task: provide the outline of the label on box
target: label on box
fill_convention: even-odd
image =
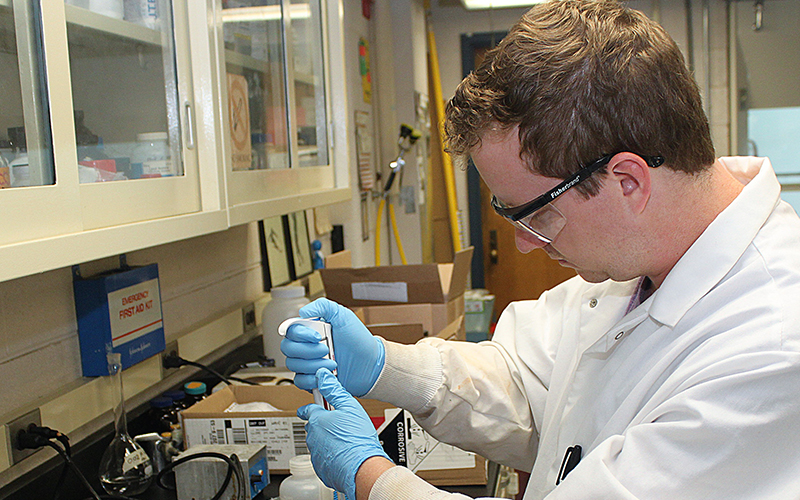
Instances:
[[[420,427],[409,412],[396,408],[384,409],[385,420],[378,429],[379,438],[384,449],[396,464],[408,467],[411,471],[416,472],[430,470],[456,469],[468,469],[476,467],[476,459],[474,454],[436,440]]]
[[[190,446],[202,444],[265,444],[270,470],[289,469],[289,460],[295,456],[309,453],[306,444],[305,422],[297,417],[277,417],[275,418],[216,418],[184,419],[183,424],[186,436],[191,440]]]
[[[109,315],[113,348],[122,344],[127,343],[163,327],[158,278],[139,283],[108,293]]]
[[[394,302],[405,303],[409,302],[408,295],[408,287],[406,282],[360,282],[351,284],[352,296],[354,300],[364,300]]]

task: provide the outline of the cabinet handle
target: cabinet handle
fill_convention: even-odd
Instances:
[[[185,103],[186,119],[187,139],[187,143],[186,147],[190,150],[194,149],[195,145],[194,138],[194,121],[193,110],[190,102],[186,101]]]

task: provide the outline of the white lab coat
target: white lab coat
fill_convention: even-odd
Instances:
[[[739,196],[718,216],[672,270],[658,290],[639,307],[624,315],[637,282],[589,284],[577,277],[550,290],[538,300],[512,303],[500,317],[493,341],[474,344],[429,339],[410,347],[386,342],[386,366],[369,396],[412,410],[420,424],[438,439],[479,453],[489,459],[532,472],[524,499],[599,499],[705,500],[712,499],[800,499],[800,220],[789,205],[779,200],[780,187],[768,159],[723,157],[722,161],[746,186]],[[403,468],[397,466],[382,475],[371,492],[371,500],[432,499],[460,497],[434,489]],[[575,444],[583,447],[583,460],[557,488],[555,479],[567,448]]]

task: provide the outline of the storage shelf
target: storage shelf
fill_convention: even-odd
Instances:
[[[248,55],[230,50],[225,50],[225,60],[226,64],[240,67],[260,72],[266,74],[270,72],[270,63],[253,57]],[[316,85],[317,80],[313,74],[307,73],[303,73],[295,71],[294,76],[295,82],[310,85]]]
[[[155,30],[135,23],[98,14],[89,10],[67,4],[65,7],[66,21],[74,27],[84,28],[93,32],[111,36],[155,46],[162,46],[162,34],[159,30]]]

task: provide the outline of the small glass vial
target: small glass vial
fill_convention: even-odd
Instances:
[[[202,400],[206,397],[207,388],[205,383],[197,381],[191,381],[184,384],[184,391],[186,395],[187,405],[190,406]]]
[[[313,468],[310,455],[299,455],[290,459],[289,465],[291,475],[282,481],[279,488],[280,496],[280,500],[333,500],[334,496],[334,491],[326,487],[322,481],[316,475]]]

